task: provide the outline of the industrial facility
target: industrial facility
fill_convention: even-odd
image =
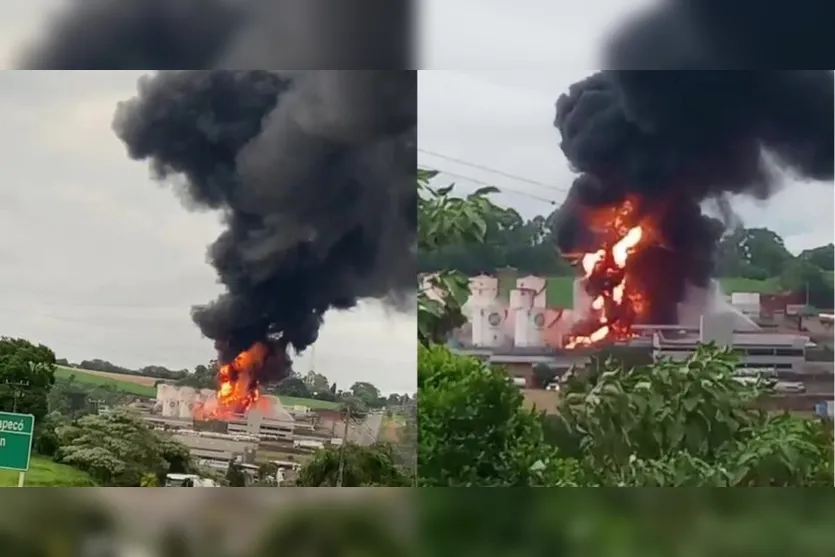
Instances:
[[[369,414],[362,423],[346,423],[336,412],[315,410],[302,406],[284,406],[278,397],[264,396],[259,404],[245,413],[217,419],[202,413],[201,409],[215,399],[215,392],[210,389],[197,390],[190,387],[160,383],[157,387],[157,395],[154,404],[145,408],[142,416],[152,427],[170,432],[176,440],[184,444],[199,464],[224,472],[232,461],[255,469],[259,463],[272,462],[285,469],[288,478],[319,449],[329,445],[340,445],[345,438],[350,442],[369,445],[376,441],[382,425],[382,414]]]
[[[777,381],[777,403],[791,410],[814,410],[825,402],[830,413],[833,394],[833,363],[829,361],[809,361],[809,352],[818,350],[820,343],[832,345],[832,320],[829,314],[800,318],[800,306],[778,296],[747,292],[721,293],[716,282],[708,290],[693,289],[679,306],[679,323],[675,325],[649,325],[636,327],[639,337],[624,344],[637,349],[644,349],[653,360],[663,357],[686,358],[692,354],[699,343],[713,341],[719,345],[733,347],[740,355],[739,376],[756,374],[775,377]],[[548,278],[535,276],[515,277],[511,279],[482,275],[470,279],[470,296],[463,309],[468,322],[450,338],[451,348],[459,353],[474,356],[505,367],[513,381],[522,388],[531,391],[545,387],[535,383],[534,367],[545,365],[558,374],[587,367],[596,349],[565,350],[562,342],[580,316],[584,315],[590,302],[579,280],[572,282],[572,300],[557,307],[547,299]]]

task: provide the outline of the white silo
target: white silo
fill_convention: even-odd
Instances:
[[[534,293],[533,302],[533,307],[544,308],[547,306],[547,299],[546,292],[547,280],[546,278],[533,275],[529,275],[516,280],[516,289],[525,289],[530,290]]]
[[[160,408],[160,412],[163,417],[174,417],[178,416],[178,396],[176,387],[164,383],[162,383],[157,385],[157,404]]]
[[[498,278],[485,275],[479,275],[470,279],[470,294],[469,303],[475,308],[483,308],[493,304],[496,300],[498,296]]]
[[[509,309],[513,311],[521,309],[529,309],[533,307],[533,302],[535,295],[535,291],[526,289],[515,288],[509,292]]]
[[[544,346],[544,336],[543,334],[546,323],[546,309],[542,308],[517,309],[517,315],[515,324],[514,341],[515,345],[521,347],[535,347]]]
[[[179,417],[182,418],[188,419],[193,417],[193,410],[196,399],[196,392],[194,388],[185,386],[178,389],[179,409]]]
[[[473,315],[473,345],[480,347],[495,347],[504,344],[507,339],[505,330],[507,318],[507,309],[496,304],[489,307],[480,309]]]

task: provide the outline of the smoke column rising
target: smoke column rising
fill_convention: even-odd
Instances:
[[[361,297],[403,302],[413,290],[416,273],[416,71],[343,71],[334,70],[302,72],[236,71],[165,71],[142,79],[137,97],[119,105],[113,126],[133,159],[148,160],[157,178],[176,184],[188,207],[220,209],[227,228],[209,249],[209,258],[227,292],[213,303],[193,309],[193,319],[207,337],[213,338],[225,362],[258,340],[282,348],[288,344],[299,352],[315,341],[326,310],[352,308]]]
[[[716,30],[718,3],[693,1],[673,3],[630,22],[612,41],[608,53],[610,69],[593,75],[571,86],[557,101],[555,125],[562,136],[561,149],[578,175],[558,215],[557,244],[564,253],[596,250],[601,232],[589,229],[586,209],[618,204],[629,196],[639,199],[639,214],[652,215],[661,233],[661,246],[648,247],[634,257],[635,278],[643,291],[652,292],[646,319],[657,324],[676,321],[676,304],[683,299],[688,284],[706,288],[713,271],[714,256],[722,230],[700,211],[702,202],[714,198],[727,208],[729,194],[748,194],[766,200],[778,187],[776,164],[802,178],[831,181],[833,177],[833,72],[825,70],[764,71],[747,70],[725,71],[700,68],[752,66],[765,29],[749,29],[735,36],[727,26]],[[821,40],[820,23],[811,10],[804,18],[795,13],[790,20],[811,34],[787,47],[787,56],[814,52]],[[634,70],[630,68],[679,68],[665,71]],[[770,11],[763,25],[774,25],[774,14]],[[803,0],[799,7],[814,3]]]

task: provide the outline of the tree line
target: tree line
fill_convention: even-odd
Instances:
[[[347,389],[340,389],[336,383],[331,381],[323,374],[311,370],[303,374],[292,370],[288,377],[276,384],[265,385],[264,390],[269,394],[334,402],[345,402],[354,406],[356,412],[407,405],[412,400],[409,394],[394,393],[384,396],[376,386],[369,382],[355,382]],[[79,369],[118,374],[136,375],[174,382],[181,386],[188,386],[199,389],[206,388],[212,389],[216,387],[217,360],[213,360],[206,364],[199,364],[191,371],[187,369],[173,370],[157,365],[151,365],[136,369],[126,368],[101,359],[84,360],[76,364],[72,363],[65,359],[57,359],[55,364]]]
[[[554,238],[559,215],[557,210],[545,216],[539,215],[526,220],[515,209],[491,205],[484,214],[484,240],[476,243],[454,238],[437,249],[419,251],[419,271],[424,272],[435,272],[446,269],[455,269],[468,276],[483,274],[496,274],[499,270],[510,267],[522,273],[543,276],[571,276],[576,272],[558,253]],[[767,228],[753,228],[737,227],[726,232],[720,242],[715,263],[716,277],[735,277],[769,282],[769,290],[795,293],[805,300],[808,292],[810,305],[827,309],[831,308],[834,293],[832,275],[835,268],[835,247],[832,243],[805,250],[795,256],[789,251],[780,235]],[[716,219],[716,227],[723,227],[722,223]]]

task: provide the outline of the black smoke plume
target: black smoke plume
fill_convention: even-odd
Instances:
[[[399,69],[411,67],[411,2],[374,0],[359,5],[333,0],[132,0],[66,0],[48,19],[42,32],[25,46],[16,65],[21,69],[62,70],[125,70],[212,69],[313,68],[317,67]]]
[[[758,61],[756,48],[766,39],[761,35],[777,21],[769,10],[763,29],[744,29],[738,34],[717,19],[725,4],[695,0],[666,3],[664,7],[629,23],[612,41],[608,55],[609,69],[574,84],[557,100],[555,125],[562,136],[561,149],[579,175],[558,213],[557,243],[563,254],[597,250],[607,231],[591,230],[585,214],[589,209],[620,204],[629,197],[638,200],[638,216],[652,214],[661,236],[659,245],[641,251],[630,262],[636,287],[652,294],[644,319],[652,323],[668,323],[676,321],[676,308],[688,284],[706,288],[712,274],[717,244],[724,230],[700,211],[703,202],[713,199],[727,209],[729,194],[748,194],[764,200],[775,191],[781,177],[778,166],[806,179],[833,180],[833,74],[826,70],[715,70],[710,67],[743,68]],[[786,46],[788,56],[814,52],[824,38],[811,10],[805,18],[793,13],[789,21],[812,34]],[[801,0],[800,6],[814,3]]]
[[[239,0],[70,0],[50,17],[40,40],[33,42],[23,53],[19,65],[25,69],[61,70],[176,69],[206,69],[216,65],[230,44],[246,23],[246,2]]]
[[[287,344],[299,352],[315,341],[326,310],[352,308],[361,297],[403,302],[413,290],[416,271],[416,71],[343,71],[298,72],[244,71],[164,71],[142,79],[137,97],[118,106],[113,128],[127,146],[131,158],[149,161],[157,178],[177,184],[188,206],[216,209],[223,213],[227,228],[210,248],[208,256],[227,292],[214,302],[193,309],[193,319],[206,336],[215,340],[223,362],[259,341],[272,345],[282,355]]]

